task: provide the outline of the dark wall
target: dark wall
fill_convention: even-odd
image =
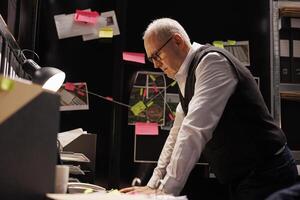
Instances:
[[[190,36],[191,40],[201,43],[210,43],[215,40],[248,40],[250,44],[251,65],[249,68],[255,76],[260,76],[261,89],[264,99],[270,109],[270,20],[269,1],[253,0],[237,1],[239,0],[219,1],[202,1],[197,7],[193,1],[169,1],[171,0],[162,1],[154,0],[148,3],[141,1],[136,2],[128,1],[127,10],[127,18],[126,41],[125,50],[129,51],[144,52],[142,36],[144,31],[149,23],[154,19],[162,17],[168,17],[176,19],[183,25]],[[144,171],[149,170],[151,175],[153,165],[133,163],[133,152],[134,130],[134,126],[129,126],[123,131],[122,138],[121,156],[122,162],[121,171],[122,169],[121,178],[129,184],[133,177],[143,174],[148,178],[150,174]],[[218,185],[212,180],[203,181],[201,177],[202,174],[198,172],[196,167],[189,179],[185,192],[194,191],[190,194],[191,199],[197,199],[197,189],[195,183],[200,181],[203,185],[206,183],[211,185],[204,190],[199,191],[204,197],[206,196],[210,199],[215,197],[209,198],[212,193],[212,186],[215,191],[219,191],[219,198],[225,199],[221,196],[226,194],[226,189],[222,186]],[[134,73],[139,70],[147,70],[154,71],[152,64],[139,65],[132,63],[125,63],[124,88],[127,92],[127,100],[129,93],[129,89],[127,85]],[[167,134],[167,131],[160,131],[160,134]],[[123,117],[126,118],[126,112]],[[126,120],[124,120],[125,127]]]
[[[38,30],[37,35],[36,50],[40,57],[40,62],[41,66],[50,66],[62,69],[66,74],[66,82],[87,82],[88,90],[92,92],[105,96],[113,96],[113,88],[115,83],[113,82],[114,64],[114,47],[118,42],[118,35],[110,40],[92,40],[84,42],[81,36],[62,39],[58,40],[54,19],[54,15],[63,14],[69,14],[73,13],[78,9],[91,9],[100,13],[106,11],[115,10],[115,1],[77,0],[75,1],[49,0],[40,1]],[[111,146],[111,139],[113,120],[113,116],[114,108],[112,104],[97,97],[89,95],[89,110],[81,111],[69,111],[61,112],[61,127],[60,131],[64,131],[76,128],[81,128],[90,133],[94,133],[98,135],[97,148],[97,156],[96,171],[97,175],[107,177],[109,169],[109,158]]]
[[[170,17],[179,21],[186,29],[190,36],[191,40],[201,43],[210,43],[215,40],[249,40],[250,44],[251,65],[249,69],[257,76],[261,77],[261,90],[268,106],[270,107],[270,36],[269,1],[253,0],[238,1],[234,0],[216,2],[212,1],[203,1],[200,6],[195,6],[193,1],[187,2],[166,0],[162,1],[154,0],[150,2],[140,1],[119,1],[75,0],[71,2],[66,0],[34,0],[20,4],[21,16],[18,32],[18,38],[23,48],[29,48],[36,51],[40,57],[39,64],[43,66],[50,66],[59,68],[66,72],[66,81],[73,82],[87,82],[90,91],[106,96],[111,96],[127,104],[130,90],[129,84],[133,74],[139,70],[150,70],[155,71],[150,63],[143,65],[121,61],[121,51],[144,52],[142,36],[147,25],[154,19],[161,17]],[[153,166],[144,166],[133,163],[133,146],[134,128],[127,125],[127,110],[90,95],[90,109],[86,111],[71,111],[61,112],[61,124],[60,131],[63,131],[80,127],[89,132],[98,134],[97,151],[97,174],[102,177],[111,179],[113,186],[118,186],[120,171],[121,173],[121,180],[125,185],[130,183],[131,179],[138,173],[152,170]],[[100,12],[112,10],[116,11],[121,34],[110,40],[94,40],[83,42],[81,37],[75,37],[58,40],[53,15],[74,13],[75,9],[86,9],[88,8]],[[197,171],[189,178],[188,189],[194,188],[189,183],[197,182],[200,175]],[[224,194],[223,188],[219,187],[220,194]],[[160,131],[160,134],[167,134],[167,131]]]
[[[3,0],[1,1],[0,2],[0,13],[2,17],[5,21],[7,20],[7,16],[8,8],[7,10],[8,6],[8,0]]]

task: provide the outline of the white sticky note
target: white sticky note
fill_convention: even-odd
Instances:
[[[283,57],[288,57],[290,56],[289,47],[289,40],[280,40],[280,56]]]
[[[291,28],[300,28],[300,18],[291,18]]]
[[[300,40],[293,40],[293,57],[295,57],[299,58],[300,56]]]

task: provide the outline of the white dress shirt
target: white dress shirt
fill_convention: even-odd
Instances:
[[[187,115],[185,116],[180,103],[177,105],[175,120],[159,158],[157,166],[154,170],[153,174],[147,185],[152,188],[158,188],[167,193],[178,195],[183,188],[191,171],[198,160],[207,142],[212,138],[212,134],[222,114],[228,100],[234,91],[238,81],[232,67],[228,61],[222,56],[214,51],[205,55],[195,71],[196,78],[194,94],[190,102]],[[182,95],[184,95],[188,67],[192,60],[197,49],[203,46],[197,43],[193,43],[192,47],[180,68],[175,77]]]

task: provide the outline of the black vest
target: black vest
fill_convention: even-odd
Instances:
[[[276,125],[265,104],[263,98],[255,81],[250,71],[231,54],[225,50],[206,45],[197,51],[189,67],[188,75],[186,80],[185,93],[184,98],[180,92],[180,100],[185,116],[188,112],[188,106],[190,101],[194,94],[195,80],[196,82],[195,71],[202,58],[210,52],[217,52],[224,56],[229,61],[235,72],[238,82],[236,89],[229,99],[219,122],[213,133],[213,137],[206,145],[203,153],[210,165],[212,170],[221,183],[229,183],[245,176],[257,166],[263,164],[264,159],[271,157],[287,142],[284,134],[280,128]],[[204,112],[203,116],[206,117]]]

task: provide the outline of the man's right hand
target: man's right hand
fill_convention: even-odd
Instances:
[[[137,194],[135,193],[144,194],[165,194],[162,190],[154,189],[151,188],[147,186],[133,186],[135,187],[130,187],[124,188],[120,190],[121,193],[132,194]]]

